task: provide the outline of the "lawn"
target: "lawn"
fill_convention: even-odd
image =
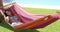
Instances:
[[[26,30],[18,31],[14,30],[14,29],[4,22],[4,19],[2,23],[0,23],[0,32],[60,32],[60,20],[58,20],[55,22],[51,24],[44,28],[42,28],[31,30]],[[49,14],[56,13],[56,10],[49,9],[45,9],[35,8],[25,8],[28,12],[38,14]]]

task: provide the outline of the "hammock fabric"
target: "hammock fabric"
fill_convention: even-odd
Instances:
[[[36,29],[36,28],[43,28],[43,27],[46,27],[48,24],[50,24],[55,21],[59,19],[58,17],[52,17],[51,15],[30,15],[29,13],[25,11],[23,8],[21,8],[19,5],[16,4],[12,4],[12,6],[10,8],[8,8],[8,11],[11,11],[11,12],[14,15],[14,14],[17,14],[18,17],[18,16],[21,22],[23,22],[23,24],[12,27],[16,30]],[[4,16],[3,10],[1,8],[0,11],[3,15],[5,19],[5,16]],[[10,21],[7,21],[7,22],[9,25],[11,24]],[[10,23],[10,24],[9,23]]]

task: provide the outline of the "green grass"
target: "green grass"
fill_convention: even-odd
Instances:
[[[30,9],[32,8],[26,8],[28,9],[25,8],[28,12],[40,14],[49,14],[56,13],[57,10],[49,9],[44,9],[38,8],[34,8]]]
[[[2,23],[0,23],[0,32],[60,32],[60,20],[58,20],[55,22],[51,24],[44,28],[41,28],[33,30],[28,30],[16,31],[10,26],[6,23],[4,21],[4,19]],[[25,8],[28,12],[40,14],[51,14],[56,12],[56,10],[48,9],[43,9],[31,8]]]

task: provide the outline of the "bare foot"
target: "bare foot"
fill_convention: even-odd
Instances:
[[[55,12],[59,14],[60,14],[60,11]]]

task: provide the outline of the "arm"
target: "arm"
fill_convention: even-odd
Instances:
[[[8,24],[9,22],[9,17],[7,17],[9,16],[5,17],[5,20]]]

